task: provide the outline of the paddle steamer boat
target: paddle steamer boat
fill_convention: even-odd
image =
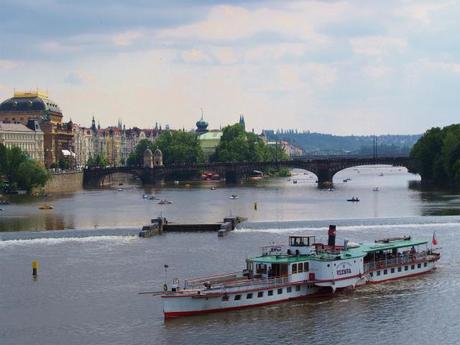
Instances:
[[[301,298],[320,293],[334,293],[337,289],[352,288],[366,284],[400,279],[429,272],[433,270],[441,255],[430,248],[427,240],[414,240],[409,237],[383,239],[367,244],[344,241],[343,245],[335,245],[335,226],[330,226],[328,244],[317,243],[314,236],[290,236],[288,246],[274,245],[262,247],[262,252],[260,256],[247,259],[245,270],[238,272],[185,280],[183,287],[179,287],[179,282],[176,278],[169,290],[165,283],[165,290],[162,295],[165,318],[168,318],[266,305]]]

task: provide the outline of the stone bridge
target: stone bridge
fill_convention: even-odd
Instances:
[[[255,170],[264,170],[268,168],[297,168],[306,170],[316,174],[319,186],[324,185],[331,184],[336,173],[347,168],[366,165],[384,165],[401,166],[410,169],[411,162],[409,158],[404,156],[394,157],[332,157],[301,157],[290,160],[263,162],[245,162],[211,163],[179,164],[149,167],[123,167],[89,168],[84,170],[84,185],[98,185],[102,181],[104,177],[116,173],[125,173],[134,175],[139,177],[144,184],[152,184],[163,179],[194,176],[198,175],[204,171],[211,171],[225,177],[226,181],[232,183],[236,182],[240,179],[249,176]]]

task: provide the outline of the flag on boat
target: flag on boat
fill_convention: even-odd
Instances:
[[[436,236],[436,234],[437,233],[433,232],[432,245],[437,245],[438,243]]]

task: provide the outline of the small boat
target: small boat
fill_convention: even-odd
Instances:
[[[238,199],[239,197],[240,196],[234,194],[229,197],[231,199]]]
[[[212,190],[216,190],[216,188],[217,187],[213,186],[209,189]]]
[[[352,197],[351,199],[347,199],[348,202],[359,202],[360,200],[360,199],[356,197]]]
[[[378,192],[379,191],[379,187],[374,187],[373,190],[374,192]]]
[[[54,207],[53,206],[48,204],[46,204],[39,206],[39,209],[42,210],[52,210]]]
[[[293,180],[293,184],[297,184],[299,182],[297,180]]]
[[[377,176],[384,176],[383,172],[382,172]]]
[[[0,200],[0,205],[8,205],[11,203],[7,200]]]
[[[180,182],[177,180],[175,180],[174,183],[175,185],[179,185]]]
[[[123,191],[123,188],[118,188],[117,191]]]
[[[159,201],[158,204],[163,205],[171,204],[174,202],[164,199],[163,199]]]
[[[255,307],[309,297],[320,294],[332,294],[338,290],[358,288],[365,285],[385,282],[431,272],[435,269],[436,263],[440,258],[440,253],[434,248],[430,248],[429,241],[412,239],[411,237],[396,237],[364,243],[356,243],[346,240],[342,243],[336,243],[336,227],[332,224],[329,228],[327,243],[317,242],[315,236],[290,236],[287,245],[273,244],[262,248],[260,255],[246,258],[246,266],[240,271],[231,273],[223,272],[205,277],[184,279],[182,288],[178,278],[173,279],[170,286],[165,280],[162,295],[164,319],[193,315]]]

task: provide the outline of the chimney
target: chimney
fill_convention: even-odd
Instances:
[[[328,236],[328,246],[330,246],[335,247],[336,229],[336,225],[329,225]]]

